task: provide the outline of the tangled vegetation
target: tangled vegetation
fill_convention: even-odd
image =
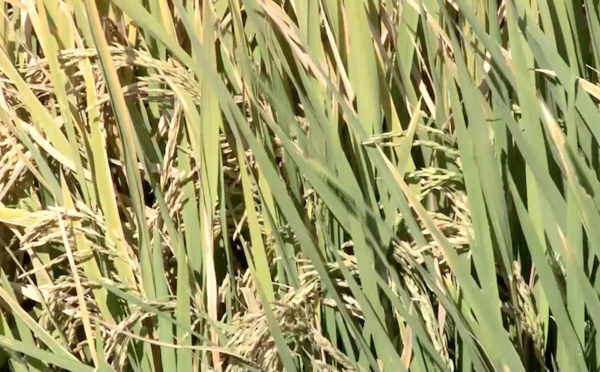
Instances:
[[[600,369],[600,181],[600,1],[589,0],[0,0],[0,369],[10,371],[395,371],[584,371]]]

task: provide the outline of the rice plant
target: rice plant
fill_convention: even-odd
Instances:
[[[0,370],[13,371],[384,371],[600,371],[600,158],[600,2],[591,0],[0,0]]]

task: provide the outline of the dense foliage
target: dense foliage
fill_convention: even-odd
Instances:
[[[600,366],[600,135],[600,3],[593,0],[0,0],[0,369],[14,371],[329,371],[453,371],[598,370]]]

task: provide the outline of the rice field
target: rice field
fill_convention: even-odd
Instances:
[[[0,371],[141,371],[146,372],[233,371],[600,371],[600,158],[600,1],[585,0],[0,0]]]

